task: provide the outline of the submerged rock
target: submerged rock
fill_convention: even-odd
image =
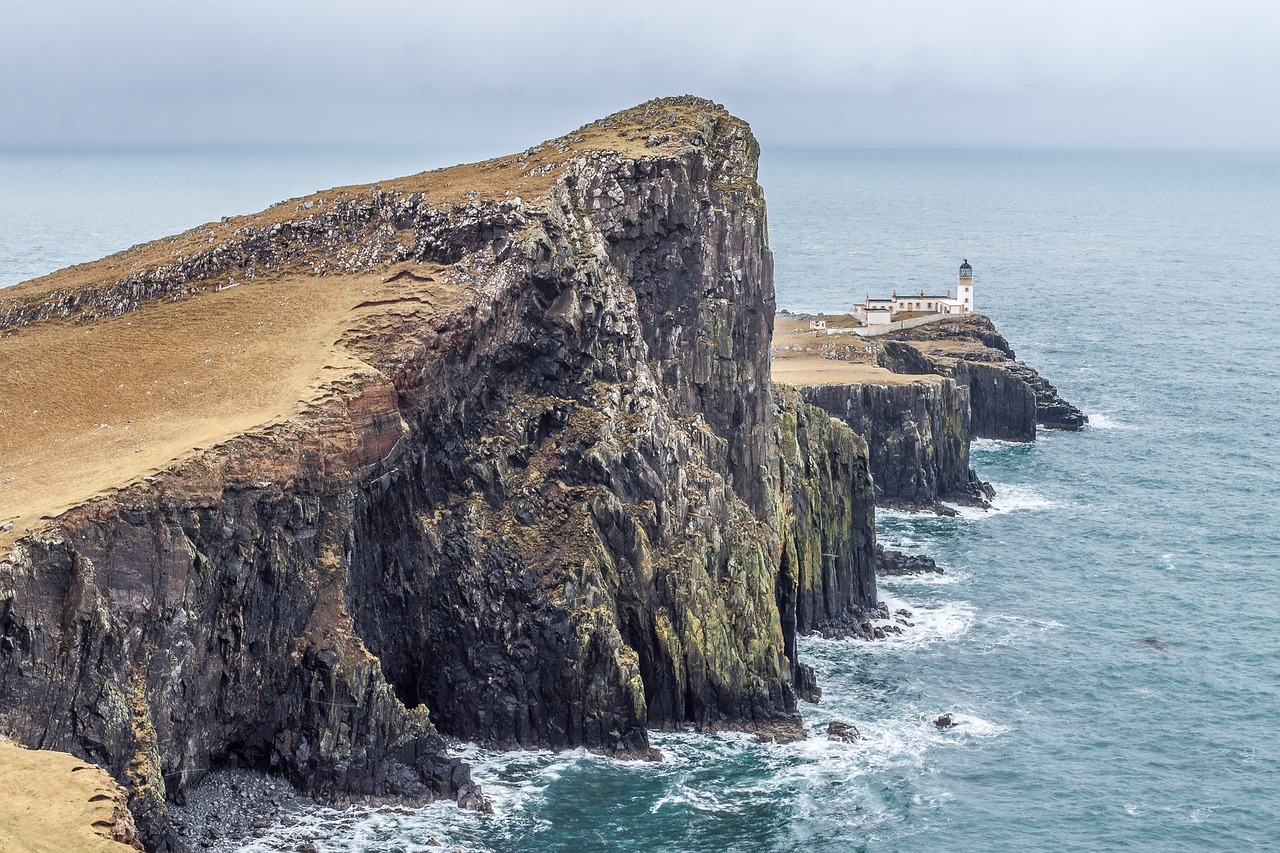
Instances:
[[[826,731],[828,740],[849,743],[855,742],[861,738],[860,731],[853,725],[836,720],[832,720],[828,725]]]
[[[1168,647],[1160,640],[1153,636],[1148,636],[1137,639],[1139,642],[1158,651],[1164,652],[1168,652]]]

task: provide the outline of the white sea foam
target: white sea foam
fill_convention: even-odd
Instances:
[[[1107,414],[1098,412],[1087,412],[1088,420],[1086,427],[1090,429],[1117,430],[1134,430],[1138,428],[1137,426],[1120,421]]]
[[[944,573],[925,572],[917,574],[903,575],[886,575],[877,577],[877,586],[881,588],[890,587],[921,587],[948,586],[969,581],[973,577],[969,573],[961,571],[954,571],[944,566]]]
[[[967,601],[949,601],[936,604],[915,604],[896,597],[885,590],[880,598],[893,616],[888,620],[872,620],[873,626],[898,626],[902,633],[886,633],[885,639],[867,640],[854,639],[842,640],[813,637],[808,640],[829,653],[836,653],[852,644],[861,650],[873,653],[900,652],[905,649],[917,648],[951,640],[968,632],[976,619],[974,609]],[[905,619],[913,624],[906,626],[896,621],[899,609],[907,609],[911,615]]]
[[[946,504],[956,511],[959,517],[966,520],[977,520],[1012,512],[1048,509],[1058,505],[1026,485],[991,483],[996,493],[989,508],[963,506]]]
[[[922,513],[877,506],[875,510],[876,519],[879,521],[887,519],[903,520],[904,521],[915,520],[925,517]]]
[[[978,438],[971,441],[971,450],[982,452],[995,452],[1009,450],[1019,450],[1024,451],[1034,449],[1035,445],[1029,442],[1017,442],[986,438]]]
[[[983,625],[1006,625],[1018,630],[1031,631],[1045,631],[1061,629],[1063,627],[1062,623],[1051,619],[1038,619],[1006,614],[992,614],[982,618]]]
[[[394,850],[406,853],[431,853],[443,843],[451,849],[471,853],[487,853],[488,847],[469,838],[482,816],[460,810],[452,802],[441,802],[422,809],[354,807],[343,809],[316,807],[295,815],[288,824],[273,828],[262,836],[236,849],[241,853],[275,853],[297,849],[302,842],[309,842],[326,853],[361,853],[372,850]]]

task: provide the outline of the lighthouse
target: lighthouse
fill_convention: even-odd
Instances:
[[[960,304],[961,313],[968,313],[974,311],[973,298],[973,277],[972,268],[965,258],[959,269],[957,296],[957,300]]]
[[[852,315],[860,323],[867,326],[880,326],[901,321],[915,325],[932,322],[945,316],[975,313],[973,298],[973,277],[972,268],[966,258],[960,267],[957,293],[954,299],[949,289],[945,295],[927,295],[923,288],[917,294],[899,294],[895,288],[890,298],[872,298],[868,293],[863,303],[853,306]]]

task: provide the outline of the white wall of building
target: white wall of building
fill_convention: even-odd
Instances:
[[[973,279],[960,278],[956,296],[904,295],[895,294],[889,299],[867,299],[861,304],[853,306],[853,316],[867,326],[893,323],[893,315],[906,312],[946,315],[964,314],[976,311],[973,299]]]

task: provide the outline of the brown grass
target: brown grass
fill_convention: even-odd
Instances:
[[[415,311],[454,308],[465,298],[457,287],[407,277],[389,280],[399,267],[361,276],[273,275],[218,292],[207,289],[176,302],[153,302],[120,317],[89,322],[44,321],[0,338],[0,527],[1,555],[24,532],[104,491],[123,486],[237,434],[292,417],[325,383],[370,368],[336,342],[373,314],[388,312],[387,301],[422,300]],[[730,120],[703,101],[671,99],[643,104],[516,155],[409,176],[365,186],[340,187],[278,204],[260,213],[206,225],[0,291],[0,299],[38,299],[52,291],[92,289],[239,238],[233,232],[311,216],[345,200],[370,197],[375,191],[424,194],[429,205],[444,207],[477,198],[539,200],[571,161],[589,151],[604,150],[635,159],[688,151],[713,122]],[[441,272],[424,266],[414,268],[423,276]]]
[[[820,357],[801,357],[774,360],[772,367],[772,381],[794,385],[833,385],[856,384],[903,385],[920,382],[933,383],[941,381],[941,377],[933,374],[917,375],[895,373],[884,368],[868,364],[824,359]]]
[[[941,379],[935,375],[911,375],[894,373],[875,364],[872,349],[874,344],[853,334],[836,334],[816,333],[810,330],[808,321],[781,316],[776,319],[773,340],[772,380],[778,382],[795,385],[826,385],[861,384],[902,385],[917,382],[935,382]],[[822,353],[834,349],[839,356],[838,360],[824,357]],[[831,327],[839,326],[840,317],[827,317]]]
[[[133,853],[134,848],[111,839],[110,829],[123,802],[123,793],[105,771],[65,753],[24,749],[10,742],[0,740],[0,849],[6,853],[66,853],[71,850],[92,853]]]
[[[451,309],[462,299],[457,289],[440,281],[440,270],[416,267],[418,278],[407,276],[384,282],[379,275],[340,277],[281,276],[173,302],[149,304],[127,315],[86,324],[62,321],[37,324],[0,340],[0,490],[0,522],[13,523],[13,530],[0,534],[0,548],[31,527],[109,488],[121,486],[235,435],[291,417],[328,382],[371,369],[336,342],[368,316],[409,299],[417,310]]]

